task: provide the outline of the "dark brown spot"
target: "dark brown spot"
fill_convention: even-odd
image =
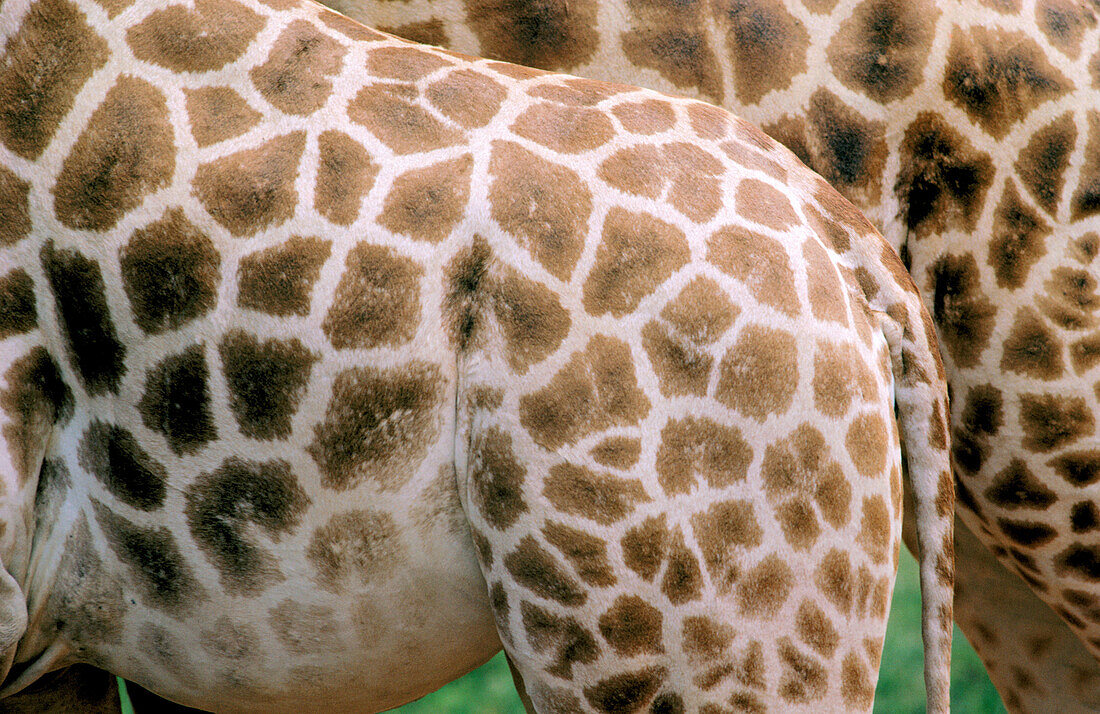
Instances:
[[[578,576],[586,583],[599,587],[608,587],[615,584],[616,579],[607,555],[606,542],[600,538],[562,524],[549,521],[543,527],[542,532],[548,543],[556,547],[573,566]]]
[[[397,489],[412,476],[416,465],[438,433],[439,425],[436,412],[445,393],[446,381],[436,365],[413,361],[392,369],[361,367],[348,369],[336,376],[324,422],[314,427],[314,439],[306,449],[321,470],[321,484],[343,492],[366,478],[374,481],[383,489]]]
[[[198,146],[202,148],[241,135],[256,125],[262,119],[262,114],[250,106],[244,98],[230,87],[216,86],[184,90],[191,132]]]
[[[144,395],[138,405],[144,426],[164,435],[176,456],[192,453],[217,436],[211,412],[209,386],[209,374],[203,345],[192,345],[179,353],[166,357],[147,373]]]
[[[68,227],[101,231],[113,228],[122,216],[139,206],[147,195],[169,185],[175,170],[175,145],[165,98],[158,89],[143,80],[123,74],[96,109],[65,160],[52,192],[55,198],[54,207],[58,220]]]
[[[25,159],[34,160],[41,154],[72,107],[76,95],[93,73],[107,62],[108,44],[94,32],[77,6],[64,0],[43,0],[30,6],[20,24],[12,28],[10,18],[6,33],[8,37],[0,59],[0,139],[9,150]],[[0,244],[4,243],[11,226],[0,227]],[[7,198],[4,191],[0,189],[0,197]],[[6,201],[0,200],[0,208]]]
[[[718,230],[707,241],[707,260],[726,273],[747,285],[757,300],[790,316],[797,316],[800,311],[800,303],[788,252],[780,242],[767,236],[740,227],[728,226]]]
[[[398,346],[412,339],[420,317],[420,279],[424,271],[419,265],[391,248],[363,241],[356,244],[347,255],[344,272],[336,289],[335,297],[320,326],[334,347],[339,349],[354,348],[371,348],[385,345]]]
[[[489,170],[493,178],[488,192],[492,218],[553,275],[562,280],[568,280],[581,254],[588,221],[592,208],[592,198],[588,188],[572,170],[546,161],[516,144],[496,140],[492,145],[492,153]]]
[[[762,423],[770,414],[783,414],[790,408],[798,384],[797,341],[790,333],[761,325],[750,325],[742,329],[737,341],[726,353],[719,366],[719,379],[714,396],[723,404]]]
[[[148,454],[129,431],[116,425],[93,419],[85,432],[78,449],[79,462],[82,468],[96,476],[106,487],[109,492],[128,505],[146,511],[156,509],[163,505],[166,492],[167,472],[164,466]]]
[[[12,245],[28,235],[32,228],[29,209],[29,193],[30,185],[4,166],[0,165],[0,214],[6,218],[0,225],[0,246]],[[0,94],[3,90],[2,85],[3,80],[0,76]],[[0,122],[4,120],[0,113]],[[4,128],[0,123],[0,131]]]
[[[901,202],[903,221],[917,239],[955,227],[969,232],[973,231],[994,173],[993,165],[989,156],[973,147],[963,134],[949,124],[939,114],[922,111],[906,129],[901,148],[901,170],[894,188]]]
[[[382,212],[377,220],[379,224],[395,233],[407,235],[414,239],[437,243],[447,238],[465,213],[473,161],[472,156],[466,155],[426,167],[411,170],[397,177],[384,203]]]
[[[67,421],[72,416],[74,406],[72,392],[63,379],[59,366],[44,347],[38,346],[31,349],[26,355],[14,360],[3,376],[6,389],[0,389],[0,410],[6,418],[2,433],[20,481],[24,482],[37,472],[51,432],[56,423]]]
[[[284,113],[303,115],[312,113],[322,108],[332,92],[332,82],[330,78],[339,72],[346,50],[341,44],[320,32],[311,24],[303,20],[295,20],[285,27],[268,51],[266,62],[252,69],[249,74],[258,91],[273,105]]]
[[[684,16],[683,8],[691,8],[692,2],[673,5],[647,2],[643,0],[629,2],[637,13],[652,16],[640,21],[638,28],[622,33],[622,52],[633,66],[655,70],[675,87],[686,90],[694,90],[716,102],[723,100],[722,73],[715,54],[709,45],[699,17]]]
[[[1074,114],[1067,113],[1034,133],[1031,140],[1021,152],[1015,164],[1017,175],[1042,208],[1051,214],[1055,213],[1062,194],[1065,181],[1065,172],[1069,165],[1069,157],[1076,143],[1077,133]]]
[[[246,256],[241,260],[238,272],[238,302],[240,306],[282,317],[293,315],[309,315],[312,289],[331,250],[331,242],[312,237],[292,236],[283,243]]]
[[[651,501],[641,482],[635,479],[620,478],[611,474],[594,472],[586,468],[567,463],[552,466],[543,486],[543,494],[560,512],[584,517],[603,525],[610,525],[619,521],[634,511],[636,504]]]
[[[37,311],[33,280],[23,268],[17,268],[0,278],[0,341],[10,336],[29,332],[38,325]]]
[[[1016,458],[1011,461],[1009,465],[995,476],[992,484],[983,494],[991,503],[1008,510],[1024,509],[1045,510],[1057,500],[1056,494],[1033,475],[1023,460]]]
[[[734,637],[734,631],[732,627],[705,616],[688,616],[683,619],[682,626],[682,648],[692,662],[712,660],[722,656]]]
[[[222,586],[231,594],[253,596],[260,594],[269,586],[284,579],[275,556],[259,545],[254,534],[256,528],[275,541],[293,532],[310,501],[299,485],[288,462],[280,460],[256,462],[231,457],[213,472],[200,474],[186,492],[185,514],[193,538],[210,562],[218,569]]]
[[[127,40],[136,58],[179,72],[204,72],[218,69],[241,56],[265,23],[262,17],[233,0],[196,0],[193,10],[179,4],[155,11],[127,32]]]
[[[599,44],[599,35],[597,31],[597,1],[567,2],[563,0],[465,0],[465,19],[478,38],[481,55],[521,65],[549,70],[565,71],[583,65],[592,57]]]
[[[1050,394],[1020,394],[1020,424],[1024,433],[1023,446],[1031,451],[1044,453],[1074,442],[1083,437],[1094,433],[1095,423],[1094,417],[1082,397],[1069,397]]]
[[[1048,466],[1052,467],[1056,473],[1072,485],[1078,488],[1088,486],[1100,479],[1100,451],[1094,450],[1085,450],[1073,452],[1067,452],[1047,462]]]
[[[970,473],[975,473],[979,471],[988,455],[988,437],[997,433],[1003,422],[1003,399],[1000,391],[990,385],[979,385],[969,389],[961,416],[955,427],[953,435],[953,454],[956,466]]]
[[[199,166],[193,181],[193,193],[212,216],[236,237],[250,236],[261,230],[283,224],[293,216],[298,202],[298,196],[294,186],[300,157],[305,146],[305,132],[293,132],[267,141],[259,147],[240,151]]]
[[[871,706],[875,695],[874,673],[869,671],[860,659],[853,651],[845,656],[841,666],[841,694],[846,704],[853,708],[867,708]]]
[[[355,221],[359,214],[361,202],[372,186],[379,169],[365,148],[357,141],[345,133],[329,129],[318,136],[319,155],[314,200],[314,208],[329,220],[339,225],[349,225]]]
[[[796,617],[796,625],[799,637],[821,655],[827,658],[831,658],[840,641],[840,634],[825,612],[819,605],[808,599],[804,599],[800,605]]]
[[[1088,134],[1088,141],[1084,153],[1084,162],[1078,179],[1077,188],[1072,197],[1072,218],[1076,221],[1095,214],[1100,213],[1100,112],[1093,111],[1088,114],[1089,129]],[[1100,52],[1096,55],[1100,59]],[[1099,60],[1096,67],[1100,67]]]
[[[120,252],[120,265],[123,284],[130,302],[134,321],[149,335],[175,329],[208,312],[215,306],[217,285],[220,277],[220,259],[212,241],[186,218],[181,209],[169,209],[161,219],[135,231],[129,242]]]
[[[556,601],[568,607],[583,605],[587,600],[588,595],[574,579],[560,567],[552,554],[540,546],[533,536],[528,535],[523,538],[512,552],[506,555],[503,560],[505,566],[520,585],[543,598]]]
[[[441,19],[433,17],[427,20],[406,23],[398,26],[376,26],[379,31],[395,35],[412,41],[416,43],[443,47],[449,45],[449,39],[445,31],[444,24]]]
[[[997,526],[1005,536],[1019,546],[1033,548],[1043,545],[1056,537],[1057,533],[1054,529],[1043,523],[1027,521],[1017,521],[1000,517],[997,521]]]
[[[942,342],[958,367],[972,367],[976,365],[992,334],[996,308],[981,290],[977,263],[973,255],[969,253],[961,256],[945,255],[928,268],[928,289],[932,294],[933,316],[939,329]]]
[[[1041,0],[1036,5],[1035,14],[1040,28],[1050,42],[1063,52],[1073,57],[1078,56],[1084,35],[1087,30],[1096,26],[1097,22],[1096,9],[1072,0]]]
[[[1002,370],[1013,372],[1042,380],[1053,380],[1062,376],[1064,369],[1061,341],[1044,323],[1041,317],[1032,308],[1024,307],[1018,310],[1012,327],[1003,344],[1003,355],[999,366]]]
[[[637,711],[648,703],[656,693],[667,676],[667,671],[664,667],[653,666],[634,672],[628,672],[612,676],[601,680],[595,684],[584,688],[585,697],[597,711],[607,714],[615,714]]]
[[[415,95],[410,97],[407,91],[408,85],[379,83],[365,86],[349,104],[347,111],[351,120],[364,126],[384,144],[397,154],[410,154],[435,150],[460,143],[465,137],[464,132],[449,126],[415,102]]]
[[[734,84],[739,100],[745,104],[756,104],[770,91],[785,89],[790,86],[793,78],[806,70],[806,55],[809,44],[809,35],[801,22],[796,18],[777,0],[719,0],[712,8],[718,31],[725,34],[734,72]]]
[[[1047,291],[1045,295],[1038,296],[1036,300],[1043,313],[1058,325],[1069,330],[1081,330],[1095,328],[1098,322],[1094,314],[1100,306],[1100,296],[1096,294],[1097,281],[1090,271],[1067,266],[1055,268],[1044,285]]]
[[[599,618],[599,629],[602,636],[620,656],[628,657],[643,654],[660,654],[664,652],[662,641],[662,613],[636,595],[620,595]]]
[[[1024,120],[1033,109],[1044,102],[1059,98],[1069,90],[1070,82],[1047,60],[1041,47],[1024,33],[975,26],[967,30],[957,28],[953,31],[942,86],[946,98],[964,109],[971,118],[996,139],[1002,139],[1017,122]]]
[[[572,679],[572,664],[589,664],[596,661],[600,653],[599,647],[594,637],[573,618],[559,616],[526,601],[521,601],[522,621],[528,643],[536,653],[545,652],[548,648],[553,650],[554,662],[546,669],[549,674],[566,679]]]
[[[317,572],[316,581],[324,589],[336,593],[352,590],[355,586],[387,581],[393,573],[402,550],[399,533],[393,517],[381,510],[361,509],[337,514],[314,532],[305,555]]]
[[[1095,504],[1090,501],[1083,501],[1074,504],[1071,510],[1070,519],[1071,528],[1074,533],[1083,533],[1093,531],[1100,527],[1100,511]]]
[[[988,262],[994,269],[998,285],[1003,288],[1017,289],[1024,285],[1031,267],[1047,253],[1045,241],[1051,232],[1051,227],[1032,209],[1021,200],[1013,182],[1007,179],[1005,190],[994,214],[992,233],[990,237]]]
[[[107,301],[104,281],[98,263],[72,250],[55,250],[52,242],[47,242],[41,252],[42,265],[54,296],[55,307],[65,336],[70,360],[88,393],[92,395],[100,395],[108,392],[117,393],[121,379],[126,371],[125,361],[126,348],[117,338]]]
[[[650,410],[650,402],[637,385],[630,348],[625,342],[597,334],[588,343],[584,350],[574,354],[566,365],[552,378],[547,386],[537,392],[522,396],[519,403],[521,423],[530,433],[535,442],[549,450],[573,443],[588,434],[613,426],[636,425]]]
[[[513,450],[511,436],[496,426],[475,434],[469,448],[470,499],[489,525],[499,530],[505,530],[513,525],[520,516],[529,510],[524,497],[524,489],[527,470],[517,460]]]
[[[720,593],[727,593],[741,575],[745,550],[760,546],[764,534],[757,520],[752,503],[748,501],[731,500],[714,503],[705,511],[692,516],[691,521],[695,536],[714,585]]]
[[[661,441],[656,458],[657,477],[667,495],[690,493],[698,484],[697,476],[702,476],[712,489],[726,488],[735,482],[744,480],[753,457],[752,449],[736,427],[723,425],[704,417],[687,417],[681,420],[671,419],[661,431]]]
[[[1073,543],[1061,552],[1055,559],[1055,572],[1063,577],[1067,575],[1092,582],[1100,581],[1100,550],[1097,546],[1087,545],[1080,543]]]
[[[291,431],[291,419],[296,412],[312,367],[318,356],[310,351],[296,338],[285,340],[273,339],[262,342],[242,330],[233,330],[225,335],[218,346],[229,395],[229,404],[243,435],[257,439],[287,438]]]
[[[126,566],[137,586],[141,601],[151,607],[164,610],[178,619],[206,599],[205,589],[193,576],[172,535],[168,528],[144,528],[129,521],[93,499],[91,502],[97,519],[111,547],[120,561]]]

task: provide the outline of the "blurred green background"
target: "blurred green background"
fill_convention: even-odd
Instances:
[[[878,714],[923,714],[925,709],[920,628],[920,599],[917,564],[903,547],[902,555],[882,660],[874,710]],[[524,714],[524,710],[515,692],[504,656],[500,653],[485,665],[430,695],[392,711],[403,714]],[[968,714],[1001,714],[1006,711],[974,651],[956,627],[955,634],[952,673],[952,710]],[[133,710],[124,695],[124,714],[133,714]]]

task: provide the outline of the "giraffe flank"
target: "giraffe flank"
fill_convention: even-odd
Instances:
[[[946,386],[929,317],[899,258],[852,206],[789,152],[748,124],[707,104],[408,45],[298,0],[8,0],[0,6],[0,370],[1,648],[9,696],[56,667],[80,662],[119,674],[181,704],[221,711],[289,711],[315,705],[377,712],[420,696],[481,663],[503,645],[536,712],[870,711],[900,542],[902,443],[917,496],[930,711],[946,712],[951,620],[953,486],[949,467]]]
[[[937,325],[953,395],[954,455],[964,524],[997,556],[1000,566],[968,547],[958,554],[957,614],[1011,711],[1094,711],[1100,709],[1100,509],[1100,436],[1097,432],[1100,338],[1095,258],[1100,246],[1100,3],[1094,0],[685,0],[670,3],[657,0],[326,0],[332,7],[387,31],[472,54],[695,96],[714,102],[762,126],[860,208],[903,255]],[[1020,609],[993,605],[1005,591],[1018,593]],[[1048,604],[1065,624],[1049,618]],[[1027,596],[1016,575],[1035,593]],[[1063,652],[1052,665],[1051,648]]]

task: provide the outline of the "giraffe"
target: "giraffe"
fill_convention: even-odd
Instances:
[[[4,697],[69,664],[94,665],[186,706],[225,712],[388,709],[434,689],[505,648],[532,712],[870,711],[901,537],[903,444],[918,515],[930,711],[947,712],[951,611],[953,501],[945,377],[930,318],[900,259],[858,210],[756,127],[704,103],[410,45],[300,0],[7,0],[0,8],[0,440],[0,649]]]
[[[1095,535],[1100,523],[1095,483],[1100,474],[1100,441],[1096,429],[1099,342],[1095,260],[1100,232],[1100,32],[1097,0],[678,0],[408,0],[325,0],[333,8],[398,35],[487,57],[693,96],[722,106],[758,125],[788,147],[863,211],[902,255],[937,324],[955,400],[952,416],[961,517],[956,600],[960,626],[979,652],[1010,711],[1094,711],[1100,709],[1100,556]],[[989,607],[1003,592],[1014,592],[1018,608]],[[989,561],[971,534],[990,549],[1000,563]],[[1059,676],[1048,654],[1058,649]]]

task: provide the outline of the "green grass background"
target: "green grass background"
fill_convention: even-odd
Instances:
[[[875,714],[921,714],[926,711],[922,671],[922,647],[920,633],[920,599],[917,566],[911,555],[903,548],[876,693]],[[515,692],[504,655],[500,653],[485,665],[424,698],[392,711],[403,714],[524,714],[524,710]],[[974,651],[956,627],[954,642],[952,674],[952,710],[968,714],[1002,714],[1006,711]],[[124,691],[123,714],[134,714]]]

